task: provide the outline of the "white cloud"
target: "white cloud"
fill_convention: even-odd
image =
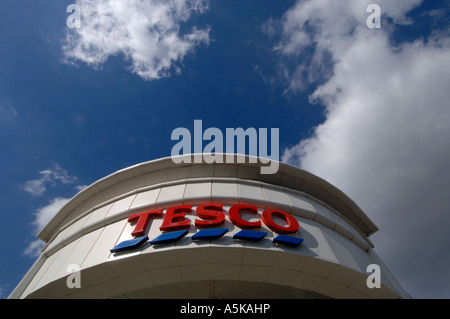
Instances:
[[[0,299],[2,299],[6,297],[8,296],[3,296],[6,294],[6,290],[4,286],[2,285],[0,285]]]
[[[26,182],[24,186],[24,190],[33,195],[37,195],[35,196],[41,195],[46,191],[45,182],[47,182],[43,179],[38,179],[40,180],[31,180]]]
[[[67,171],[59,166],[57,163],[52,163],[51,168],[38,172],[41,176],[39,179],[27,181],[23,186],[23,189],[29,193],[36,196],[42,195],[47,189],[48,185],[54,186],[59,183],[66,184],[72,184],[77,182],[77,178],[69,175]]]
[[[49,204],[36,210],[34,215],[34,219],[33,224],[35,228],[36,232],[40,231],[59,211],[61,208],[69,202],[70,198],[61,198],[57,197],[59,198],[52,199]],[[28,256],[35,257],[39,256],[42,248],[44,244],[41,240],[37,239],[28,244],[23,253]]]
[[[27,245],[27,246],[23,252],[23,254],[29,257],[36,258],[40,256],[42,248],[44,247],[44,242],[39,239],[35,239]]]
[[[81,10],[81,28],[69,29],[63,49],[67,61],[81,61],[98,69],[111,56],[122,55],[130,64],[130,71],[147,80],[151,80],[169,76],[172,69],[179,73],[181,69],[177,65],[183,58],[187,54],[200,44],[208,44],[210,40],[208,27],[200,28],[193,26],[187,33],[181,34],[181,25],[189,20],[193,14],[202,14],[208,10],[209,0],[131,0],[127,1],[117,0],[76,0]]]
[[[78,192],[79,192],[88,187],[90,185],[78,185],[73,188]]]
[[[8,123],[17,118],[18,117],[18,113],[16,110],[10,103],[5,101],[1,101],[0,104],[0,123]]]
[[[322,78],[331,76],[333,70],[330,64],[338,62],[340,57],[355,41],[355,35],[360,31],[380,31],[367,29],[366,20],[370,13],[366,12],[368,5],[374,2],[370,0],[326,0],[308,1],[297,1],[295,5],[285,13],[281,22],[282,36],[280,43],[275,49],[285,56],[299,57],[303,60],[290,75],[290,89],[294,91],[306,89],[305,82],[310,83]],[[405,14],[413,8],[422,2],[422,0],[397,1],[387,0],[380,0],[376,2],[381,8],[384,17],[388,17],[399,23],[406,23]],[[302,55],[306,49],[314,49],[310,56]],[[390,28],[384,24],[383,29]]]
[[[370,1],[339,1],[316,0],[299,2],[288,11],[281,22],[283,27],[282,38],[277,50],[286,57],[299,56],[305,48],[314,49],[311,60],[299,60],[297,68],[306,71],[290,73],[290,90],[303,90],[311,80],[313,69],[324,62],[331,62],[328,70],[322,69],[312,77],[326,79],[310,96],[311,102],[319,102],[326,106],[326,121],[316,128],[312,136],[285,151],[282,160],[301,167],[324,178],[340,188],[358,203],[381,230],[373,236],[376,249],[408,292],[414,297],[450,297],[450,291],[446,283],[450,280],[448,244],[450,240],[448,229],[450,222],[448,194],[450,187],[450,110],[448,85],[450,78],[449,38],[442,33],[436,35],[425,43],[421,40],[394,47],[389,37],[392,27],[383,20],[382,29],[369,29],[365,24],[365,8]],[[377,1],[386,17],[390,17],[397,23],[408,23],[406,13],[422,1]],[[321,59],[325,51],[329,54],[328,61]]]
[[[35,219],[33,223],[36,227],[37,231],[43,228],[56,214],[70,199],[71,198],[63,198],[57,197],[59,198],[52,199],[49,204],[43,207],[36,210],[35,215]]]
[[[27,181],[23,187],[24,190],[33,195],[38,196],[43,195],[46,191],[48,186],[52,186],[54,187],[63,184],[74,184],[79,180],[74,176],[70,176],[67,171],[56,163],[52,162],[50,168],[43,170],[38,173],[42,176],[39,179]],[[41,207],[34,212],[34,218],[32,222],[35,233],[39,232],[58,212],[71,198],[56,197],[56,198],[50,200],[45,206]],[[37,239],[28,243],[28,244],[23,253],[28,256],[32,257],[36,257],[40,255],[40,251],[44,245],[43,241]],[[77,192],[87,187],[84,185],[75,185],[74,188]]]

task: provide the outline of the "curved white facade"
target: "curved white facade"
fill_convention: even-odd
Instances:
[[[260,175],[260,164],[249,163],[247,156],[238,156],[247,163],[231,164],[175,164],[170,157],[140,164],[117,172],[98,181],[76,195],[49,223],[37,236],[46,243],[41,256],[13,292],[9,298],[409,298],[374,252],[372,242],[367,238],[378,229],[352,200],[327,182],[303,170],[281,163],[278,172],[272,175]],[[230,209],[237,205],[248,205],[256,208],[257,212],[242,210],[238,215],[244,221],[257,224],[266,210],[281,211],[294,217],[300,228],[285,236],[292,238],[300,238],[304,241],[297,246],[272,242],[279,234],[262,221],[253,231],[266,234],[260,241],[234,238],[242,229],[230,216]],[[197,213],[199,206],[212,203],[221,205],[225,221],[207,229],[223,229],[225,233],[218,239],[193,240],[192,236],[206,228],[196,226],[196,220],[206,220]],[[165,232],[160,229],[170,209],[181,206],[190,208],[168,222],[183,222],[182,230],[188,231],[180,240],[154,245],[153,240]],[[117,252],[110,252],[117,245],[137,237],[132,235],[140,221],[129,217],[154,210],[161,213],[149,219],[140,235],[143,239],[140,246]],[[374,264],[380,266],[381,288],[368,288],[368,266]],[[280,214],[272,219],[280,227],[287,227],[286,219]],[[80,288],[67,285],[78,281]],[[77,267],[80,271],[72,274]]]

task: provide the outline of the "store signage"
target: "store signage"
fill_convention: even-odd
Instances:
[[[261,215],[260,220],[249,221],[242,218],[242,214],[247,213],[258,215],[258,208],[254,206],[245,204],[232,205],[228,212],[228,217],[231,223],[242,229],[232,237],[237,240],[256,241],[262,240],[267,234],[267,232],[258,230],[263,224],[279,235],[273,239],[273,243],[286,245],[295,247],[300,245],[304,239],[288,235],[299,232],[299,223],[293,216],[281,210],[275,209],[265,209]],[[163,209],[152,210],[141,213],[133,214],[128,218],[128,222],[135,223],[135,227],[132,233],[133,239],[122,242],[110,250],[114,253],[137,248],[150,239],[145,233],[148,226],[153,218],[164,218],[160,229],[163,233],[149,242],[153,245],[160,245],[178,241],[188,234],[188,230],[191,226],[191,220],[185,215],[193,212],[192,205],[181,205],[183,206],[168,207],[163,215]],[[225,221],[225,215],[222,204],[214,203],[199,205],[195,210],[197,217],[194,222],[195,228],[201,229],[190,238],[193,240],[213,240],[221,238],[228,232],[228,228],[219,228]],[[278,219],[284,220],[285,225],[281,225],[275,221]]]

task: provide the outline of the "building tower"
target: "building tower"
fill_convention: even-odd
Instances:
[[[118,171],[94,183],[73,197],[41,231],[37,236],[46,243],[41,255],[10,296],[10,298],[287,298],[410,298],[375,253],[370,237],[378,228],[349,197],[326,181],[303,170],[281,163],[276,174],[260,174],[260,163],[250,163],[248,156],[236,155],[234,163],[187,163],[175,164],[170,157],[143,163]],[[371,277],[373,268],[381,281],[378,289]]]

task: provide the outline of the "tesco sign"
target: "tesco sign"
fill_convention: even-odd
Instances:
[[[236,239],[251,240],[255,241],[264,238],[267,233],[263,231],[254,231],[262,226],[262,223],[274,232],[280,234],[272,242],[294,246],[298,246],[303,240],[303,239],[286,235],[297,233],[300,227],[298,221],[291,215],[281,210],[275,209],[265,209],[261,215],[260,220],[249,221],[242,218],[242,213],[248,213],[258,216],[258,208],[252,205],[244,204],[238,204],[231,206],[228,212],[228,217],[231,223],[243,230],[233,236]],[[162,208],[134,214],[130,215],[128,219],[128,223],[136,223],[131,235],[136,238],[120,243],[114,247],[111,252],[118,252],[138,247],[148,240],[148,238],[145,233],[150,221],[155,218],[164,218],[160,230],[164,233],[150,242],[153,244],[159,244],[179,240],[188,233],[187,229],[191,228],[191,220],[185,216],[194,212],[191,204],[166,208],[165,215]],[[198,239],[214,239],[222,236],[229,230],[226,228],[219,228],[225,221],[225,215],[223,205],[218,203],[208,203],[197,206],[195,210],[197,217],[194,221],[195,228],[202,229],[192,237],[193,240]],[[284,225],[280,225],[276,220],[282,220]]]

